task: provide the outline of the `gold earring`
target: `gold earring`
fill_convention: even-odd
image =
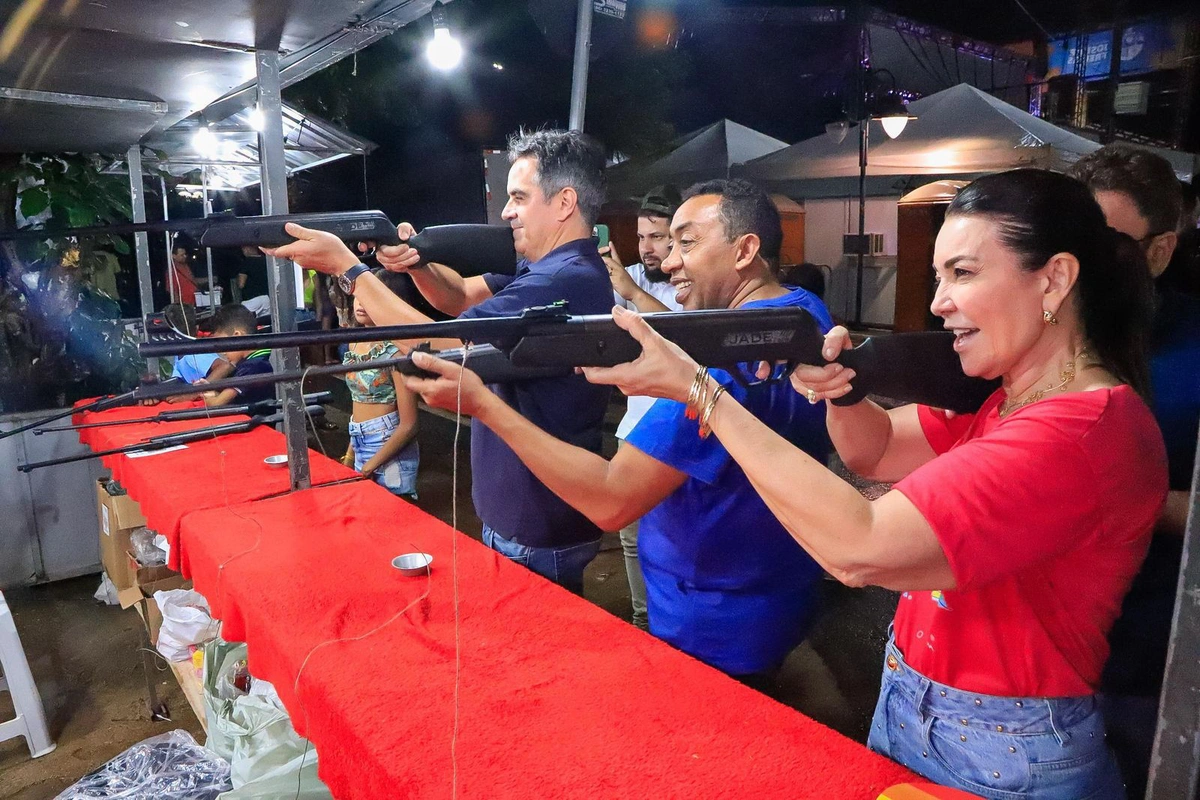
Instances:
[[[1043,319],[1046,325],[1058,325],[1058,320],[1052,312],[1048,310],[1043,310]]]

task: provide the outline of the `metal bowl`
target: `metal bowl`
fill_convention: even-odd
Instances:
[[[392,561],[392,566],[400,571],[404,576],[418,576],[427,574],[434,557],[425,553],[408,553],[395,557]]]
[[[274,455],[264,458],[264,464],[269,467],[278,468],[286,467],[288,464],[288,457],[285,453],[281,455]]]

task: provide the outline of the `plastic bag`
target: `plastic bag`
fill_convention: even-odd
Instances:
[[[98,601],[107,605],[119,605],[118,593],[116,587],[106,573],[102,571],[100,584],[93,596]]]
[[[156,539],[161,538],[157,533],[145,527],[141,527],[132,531],[130,535],[130,543],[133,554],[139,564],[144,567],[157,566],[166,564],[167,558],[167,553],[156,545]]]
[[[207,747],[230,762],[233,791],[221,797],[242,800],[292,800],[298,796],[304,800],[320,800],[333,797],[316,775],[317,754],[314,747],[293,730],[289,717],[272,685],[266,681],[252,680],[249,691],[230,699],[220,696],[221,687],[230,686],[232,675],[237,675],[246,659],[247,650],[244,644],[216,640],[205,645],[204,703],[208,733]]]
[[[171,661],[182,661],[191,657],[191,645],[200,644],[216,637],[219,631],[219,622],[211,617],[207,602],[201,594],[193,590],[155,591],[154,598],[158,604],[163,620],[156,647],[163,657]]]
[[[220,723],[232,713],[232,699],[222,697],[218,688],[223,674],[236,663],[246,659],[247,649],[245,643],[229,643],[218,637],[203,646],[203,676],[202,680],[206,725],[208,736],[204,746],[227,761],[232,758],[234,746],[233,738],[236,733]]]
[[[112,800],[141,800],[145,798],[160,800],[212,800],[231,788],[229,765],[195,742],[192,736],[181,729],[150,738],[131,747],[101,767],[81,779],[58,796],[57,800],[89,800],[93,798],[108,798]]]
[[[169,542],[165,536],[161,534],[156,534],[154,538],[155,547],[162,551],[163,555],[163,564],[168,563],[170,558],[170,546]]]

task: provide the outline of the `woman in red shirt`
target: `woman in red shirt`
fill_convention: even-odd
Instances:
[[[827,427],[847,466],[877,481],[896,482],[892,490],[873,502],[764,426],[709,382],[694,362],[628,311],[613,314],[644,346],[639,360],[616,368],[584,370],[592,381],[616,384],[628,394],[649,394],[691,403],[797,541],[836,578],[852,586],[874,584],[902,591],[886,655],[881,694],[867,744],[932,780],[990,798],[1120,798],[1125,794],[1107,746],[1095,692],[1108,651],[1106,637],[1145,551],[1168,486],[1161,433],[1143,399],[1150,304],[1149,276],[1132,241],[1111,230],[1083,183],[1045,170],[1017,170],[980,179],[962,190],[950,206],[935,247],[936,295],[930,308],[956,336],[954,345],[966,374],[1002,380],[1002,386],[975,415],[957,416],[913,405],[887,411],[868,401],[828,409]],[[796,369],[792,384],[813,402],[847,393],[855,373],[830,364]],[[845,328],[834,328],[825,339],[827,360],[850,344]]]

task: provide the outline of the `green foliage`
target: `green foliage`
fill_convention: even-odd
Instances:
[[[38,241],[6,242],[0,248],[0,412],[63,405],[82,397],[120,390],[135,383],[144,367],[131,334],[120,324],[114,275],[120,268],[117,256],[130,253],[129,241],[120,236],[100,235],[76,240],[59,238]],[[18,208],[26,221],[37,217],[37,226],[53,229],[125,222],[132,216],[126,179],[100,173],[109,160],[93,154],[58,155],[27,155],[0,158],[0,227],[15,228]]]
[[[0,182],[17,186],[17,206],[25,220],[39,218],[38,226],[50,229],[107,224],[128,221],[132,215],[127,181],[122,176],[101,174],[101,169],[111,160],[95,154],[54,154],[50,155],[23,155],[16,163],[0,169]],[[68,239],[57,239],[31,243],[23,248],[22,256],[32,261],[48,263],[75,262],[71,250],[79,249],[77,266],[87,281],[96,269],[107,269],[111,263],[107,257],[113,253],[126,254],[130,252],[128,242],[120,236],[100,235],[78,244]],[[48,211],[48,218],[40,219]]]

